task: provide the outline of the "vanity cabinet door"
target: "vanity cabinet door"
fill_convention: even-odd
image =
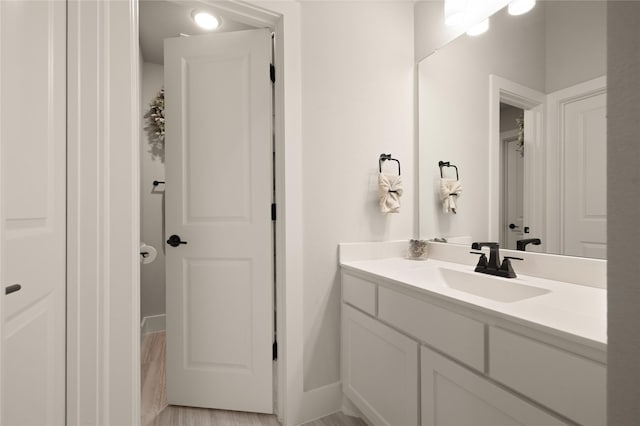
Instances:
[[[509,331],[490,326],[489,341],[490,376],[494,379],[549,408],[585,426],[600,426],[606,424],[606,366],[586,358]]]
[[[463,425],[486,426],[514,426],[518,425],[543,426],[567,425],[557,418],[523,400],[484,378],[448,359],[422,346],[421,351],[421,368],[422,426],[458,426]]]
[[[417,426],[419,422],[418,413],[418,388],[419,372],[418,358],[419,348],[416,342],[349,306],[343,303],[342,334],[342,374],[343,392],[363,413],[374,425],[403,426]]]

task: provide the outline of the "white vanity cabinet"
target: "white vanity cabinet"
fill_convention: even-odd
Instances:
[[[600,363],[518,334],[495,327],[489,327],[489,349],[489,374],[492,378],[529,397],[584,426],[601,426],[606,424],[606,366]]]
[[[351,401],[355,403],[368,419],[376,425],[401,426],[418,426],[418,391],[419,369],[418,359],[419,345],[414,341],[370,317],[347,305],[343,305],[342,332],[342,362],[343,392]]]
[[[587,426],[605,425],[606,421],[606,366],[604,360],[594,361],[574,343],[563,344],[562,339],[555,335],[544,342],[544,333],[530,330],[518,322],[451,301],[390,280],[343,268],[342,273],[342,380],[343,392],[362,412],[373,425],[414,426],[443,426],[447,425],[498,426],[524,425],[547,426],[581,424]]]
[[[498,386],[484,377],[473,372],[423,346],[421,352],[421,376],[422,426],[451,426],[455,425],[492,426],[553,426],[566,424],[556,418]]]

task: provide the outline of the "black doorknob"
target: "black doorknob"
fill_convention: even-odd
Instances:
[[[182,241],[179,235],[174,235],[176,234],[172,235],[171,235],[167,241],[167,245],[168,244],[173,247],[176,247],[180,245],[181,244],[187,244],[187,242],[186,241]]]
[[[514,229],[518,228],[520,227],[514,224],[512,222],[508,227],[513,230]]]

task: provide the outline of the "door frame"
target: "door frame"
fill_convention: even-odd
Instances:
[[[542,93],[504,78],[491,74],[489,78],[489,144],[488,148],[489,158],[489,204],[488,233],[490,241],[499,241],[500,235],[500,227],[503,221],[501,180],[502,168],[502,154],[500,136],[500,102],[506,103],[524,110],[525,128],[525,186],[531,189],[531,194],[524,196],[524,213],[529,219],[529,225],[544,242],[544,206],[545,172],[544,168],[526,166],[533,164],[544,164],[541,160],[545,158],[544,129],[544,116],[546,95]]]
[[[139,192],[139,93],[138,0],[91,2],[69,0],[68,7],[68,203],[67,421],[69,425],[140,424],[140,357]],[[206,4],[239,21],[257,23],[273,28],[276,34],[275,63],[277,72],[275,86],[276,202],[279,208],[276,235],[276,253],[277,329],[279,345],[278,382],[278,414],[284,425],[294,425],[327,414],[325,406],[306,396],[303,388],[302,259],[302,181],[300,33],[300,6],[299,2],[215,0],[185,1],[188,5]]]

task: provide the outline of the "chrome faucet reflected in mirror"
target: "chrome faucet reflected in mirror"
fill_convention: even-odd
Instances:
[[[474,250],[482,250],[483,247],[488,247],[490,251],[488,261],[485,253],[481,252],[470,252],[473,254],[481,255],[475,268],[475,272],[487,274],[507,278],[515,278],[517,276],[511,264],[511,260],[523,260],[522,258],[507,256],[506,255],[501,263],[500,259],[499,248],[499,243],[495,242],[474,242],[471,247]]]

